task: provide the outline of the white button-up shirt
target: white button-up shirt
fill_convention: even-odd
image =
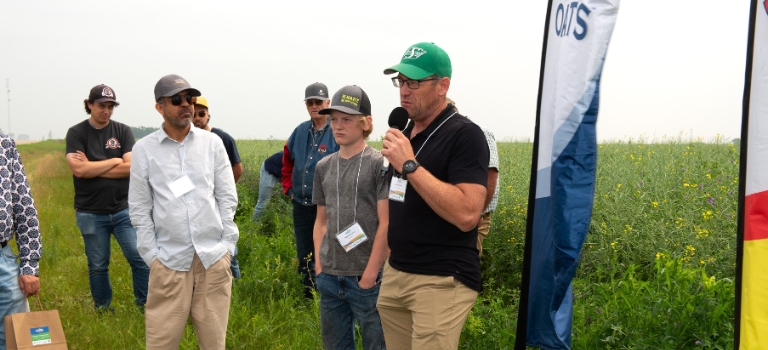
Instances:
[[[133,147],[129,194],[129,211],[132,224],[137,228],[137,245],[139,253],[149,266],[156,257],[164,266],[177,271],[189,271],[195,251],[206,269],[221,258],[228,252],[233,255],[239,232],[233,220],[238,201],[232,170],[222,140],[213,133],[193,127],[181,143],[169,138],[162,128],[139,140]],[[186,175],[194,186],[191,190],[177,197],[170,188],[171,183]]]

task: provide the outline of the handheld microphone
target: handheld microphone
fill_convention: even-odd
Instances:
[[[388,121],[390,128],[396,128],[401,131],[405,129],[409,121],[409,113],[405,108],[401,107],[395,107],[390,114]],[[385,156],[381,169],[381,175],[385,176],[389,168],[390,162]]]

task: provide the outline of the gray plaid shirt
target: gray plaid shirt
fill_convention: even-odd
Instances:
[[[495,138],[492,132],[484,128],[481,128],[485,135],[486,140],[488,144],[490,156],[490,159],[488,167],[490,169],[492,168],[498,171],[499,169],[498,153]],[[499,186],[500,180],[500,176],[497,178],[495,190],[493,197],[487,208],[485,209],[484,213],[489,213],[494,211],[497,205],[498,201]]]

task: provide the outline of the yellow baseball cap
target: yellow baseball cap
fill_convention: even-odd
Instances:
[[[207,98],[200,96],[199,95],[196,99],[195,105],[200,105],[205,107],[208,108]]]

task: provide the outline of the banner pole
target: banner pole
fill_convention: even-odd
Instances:
[[[521,282],[515,345],[515,350],[526,350],[526,339],[528,312],[529,291],[532,245],[533,218],[535,205],[536,192],[540,126],[542,95],[543,88],[548,38],[552,5],[553,1],[549,0],[547,7],[543,41],[537,102],[536,118],[533,144],[527,215],[524,253],[523,270]]]
[[[741,305],[743,262],[744,236],[745,204],[747,165],[748,142],[749,122],[749,111],[753,62],[757,6],[760,0],[753,0],[750,7],[750,16],[748,34],[748,40],[744,90],[742,109],[742,125],[740,145],[739,194],[737,222],[737,247],[735,277],[736,281],[735,290],[734,337],[734,349],[738,350],[740,346],[741,310]]]

